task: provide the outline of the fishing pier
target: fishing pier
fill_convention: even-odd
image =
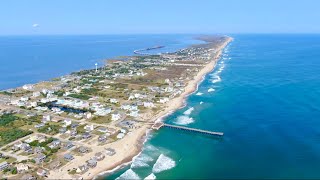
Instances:
[[[159,123],[155,123],[152,127],[152,129],[158,130],[163,127],[166,127],[174,129],[187,131],[191,132],[204,134],[209,135],[222,137],[224,134],[225,133],[212,131],[198,129],[194,128],[192,128],[181,126],[174,125],[162,123],[163,122],[157,122]]]

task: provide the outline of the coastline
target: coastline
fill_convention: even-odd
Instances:
[[[218,61],[219,60],[223,50],[232,40],[233,42],[233,38],[229,37],[228,36],[228,40],[225,42],[217,49],[216,54],[213,59],[208,63],[196,74],[192,80],[190,80],[185,88],[185,91],[177,97],[173,99],[168,102],[169,105],[163,110],[154,117],[150,122],[163,121],[164,118],[173,113],[177,110],[182,108],[185,106],[186,100],[187,97],[197,91],[198,87],[204,79],[206,75],[212,71],[215,67]],[[150,129],[146,129],[146,132],[139,138],[138,142],[144,139],[144,143],[139,143],[135,147],[135,152],[132,153],[127,155],[127,156],[123,161],[123,163],[119,163],[114,165],[113,168],[105,169],[105,170],[98,173],[94,176],[89,179],[100,179],[126,166],[130,164],[142,151],[143,144],[147,141],[147,137]]]
[[[62,176],[65,179],[78,178],[82,177],[84,179],[100,179],[113,172],[131,163],[142,151],[144,143],[148,140],[148,136],[151,131],[152,122],[163,121],[165,117],[173,113],[178,109],[183,108],[186,104],[186,98],[193,93],[197,91],[198,87],[208,73],[210,73],[215,67],[221,55],[223,50],[233,39],[230,37],[226,37],[226,39],[214,47],[213,55],[212,58],[207,60],[207,63],[200,67],[191,80],[192,75],[190,75],[190,80],[186,80],[186,85],[183,89],[181,94],[165,103],[162,110],[155,113],[154,116],[144,116],[140,118],[146,123],[138,127],[135,131],[130,133],[124,138],[108,144],[104,146],[94,146],[93,151],[88,153],[84,156],[79,156],[71,162],[67,162],[61,169],[48,169],[49,173],[47,179],[61,179]],[[95,153],[105,151],[106,148],[117,149],[116,153],[112,156],[107,156],[105,160],[100,162],[95,168],[91,168],[87,171],[80,175],[76,175],[69,173],[69,171],[76,168],[88,160],[88,157],[94,157]]]

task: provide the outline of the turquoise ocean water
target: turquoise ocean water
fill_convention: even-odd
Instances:
[[[167,123],[225,132],[224,139],[215,139],[211,137],[164,128],[157,132],[151,133],[140,155],[135,158],[132,164],[106,177],[106,179],[142,179],[146,178],[169,179],[183,179],[190,178],[194,179],[263,178],[294,178],[298,179],[309,178],[320,178],[320,76],[320,35],[232,35],[235,39],[228,47],[214,71],[208,74],[200,85],[197,92],[188,97],[186,106],[164,119]]]

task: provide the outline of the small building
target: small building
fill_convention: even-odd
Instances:
[[[58,148],[60,146],[61,142],[60,140],[56,140],[52,142],[47,146],[50,147],[51,149]]]
[[[78,151],[81,153],[88,153],[89,152],[89,148],[88,148],[84,146],[80,146]]]
[[[73,122],[69,119],[65,119],[64,121],[64,125],[67,126],[71,125],[72,123]]]
[[[117,113],[113,114],[111,114],[111,119],[112,121],[116,121],[121,119],[121,114]]]
[[[110,103],[116,103],[114,104],[118,103],[118,100],[113,98],[112,98],[110,99]]]
[[[105,156],[102,152],[98,152],[94,154],[96,155],[95,156],[96,160],[100,161],[104,159],[105,157]]]
[[[59,129],[59,133],[62,134],[64,134],[67,130],[67,128],[65,127],[63,127]]]
[[[83,133],[82,137],[83,139],[87,139],[91,138],[91,134],[87,132],[85,133]]]
[[[78,173],[83,173],[87,171],[88,171],[89,168],[87,164],[85,164],[80,166],[79,166],[76,171]]]
[[[107,139],[107,135],[101,135],[98,137],[98,141],[101,142],[105,142]]]
[[[44,115],[42,121],[43,122],[45,123],[51,121],[51,119],[52,119],[50,115]]]
[[[88,125],[84,126],[84,129],[88,132],[90,132],[94,130],[94,125],[90,124],[92,125]]]
[[[91,159],[87,161],[87,165],[92,168],[96,167],[97,163],[98,162],[94,159]]]
[[[51,170],[52,169],[56,169],[60,167],[61,163],[59,160],[57,160],[52,162],[51,162],[49,166]]]
[[[39,123],[41,124],[36,124],[34,127],[38,129],[39,128],[44,127],[46,125],[43,123]]]
[[[0,169],[1,171],[8,168],[9,166],[9,164],[5,161],[1,163],[0,164]]]
[[[107,128],[103,127],[100,127],[96,130],[102,133],[106,133],[109,132]]]
[[[75,136],[78,134],[77,131],[78,130],[73,130],[70,132],[70,136],[74,137]]]
[[[106,154],[109,156],[114,156],[112,155],[116,154],[115,150],[111,148],[106,148]]]
[[[34,149],[34,153],[37,154],[39,154],[43,152],[43,149],[40,147],[35,147]]]
[[[21,147],[21,149],[27,153],[32,153],[33,151],[32,152],[32,147],[28,144],[27,143],[23,143]]]
[[[42,176],[43,176],[43,177],[47,175],[47,171],[43,169],[38,169],[37,171],[37,175]]]
[[[30,174],[26,174],[22,176],[21,179],[22,180],[36,180],[36,177]]]
[[[71,154],[67,153],[69,154],[65,154],[64,157],[65,160],[70,161],[74,159],[74,158]]]
[[[72,142],[67,142],[64,147],[66,148],[64,149],[69,149],[73,147],[74,146]]]
[[[38,97],[42,94],[38,91],[35,92],[34,91],[32,96],[34,97]]]
[[[42,152],[41,154],[37,155],[34,160],[35,160],[36,163],[39,164],[43,162],[46,158],[46,154],[45,156]]]
[[[120,133],[117,135],[117,139],[121,139],[126,135],[124,133]]]
[[[77,128],[79,125],[79,123],[72,123],[71,126],[72,129]]]
[[[16,166],[18,174],[19,173],[20,173],[28,171],[29,167],[28,165],[21,163]]]

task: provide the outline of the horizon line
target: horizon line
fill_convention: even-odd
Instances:
[[[81,33],[77,34],[77,33],[72,34],[68,33],[62,34],[64,33],[58,34],[60,33],[56,34],[0,34],[0,37],[11,36],[90,36],[109,35],[248,35],[253,34],[260,35],[258,34],[265,35],[295,35],[293,34],[302,35],[320,35],[320,32],[250,32],[226,33],[220,33],[222,32],[216,33],[185,33],[174,32],[170,33]]]

